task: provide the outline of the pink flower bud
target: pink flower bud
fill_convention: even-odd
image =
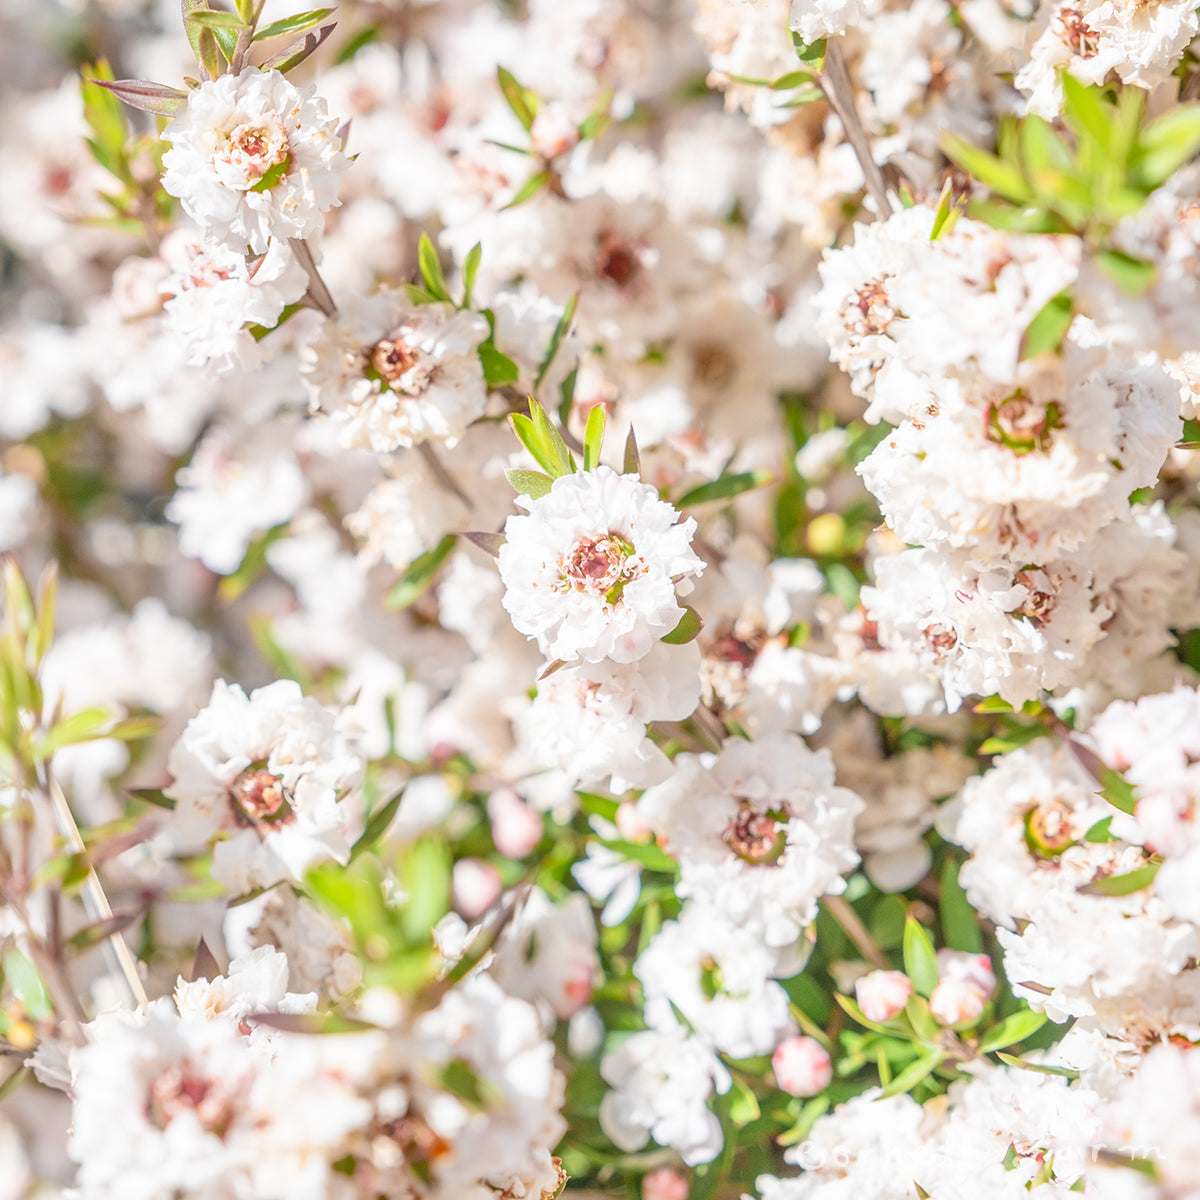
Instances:
[[[555,104],[550,104],[540,109],[530,128],[531,141],[536,152],[545,158],[551,159],[573,148],[580,140],[578,125],[567,113],[563,107]]]
[[[798,1036],[790,1038],[779,1045],[772,1058],[772,1064],[778,1085],[789,1094],[797,1096],[812,1096],[823,1090],[832,1080],[832,1062],[829,1054],[814,1038]]]
[[[652,835],[652,828],[642,812],[636,804],[625,801],[618,806],[615,818],[615,823],[620,834],[623,839],[630,842],[644,842],[649,841]]]
[[[678,1170],[668,1167],[659,1167],[645,1175],[642,1182],[642,1193],[645,1200],[687,1200],[690,1190],[686,1177]]]
[[[930,998],[930,1010],[935,1019],[941,1024],[950,1026],[974,1022],[983,1014],[988,996],[973,983],[967,980],[950,978],[942,980],[935,988]]]
[[[913,993],[913,984],[904,972],[877,970],[857,980],[855,988],[857,1002],[864,1016],[872,1022],[882,1022],[894,1017],[904,1010],[908,999]]]
[[[985,954],[976,954],[948,949],[942,949],[937,952],[939,976],[942,981],[952,980],[970,983],[983,994],[985,999],[991,996],[996,986],[996,979],[990,958]]]
[[[533,810],[511,789],[501,789],[491,794],[488,803],[488,809],[493,840],[500,853],[509,858],[520,859],[531,853],[543,836],[542,817]]]
[[[501,893],[502,885],[498,871],[491,864],[476,858],[465,858],[454,864],[452,880],[452,894],[454,907],[461,915],[470,920],[482,915]]]

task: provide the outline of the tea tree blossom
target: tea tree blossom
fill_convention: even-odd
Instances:
[[[676,584],[700,573],[705,565],[689,546],[696,527],[693,517],[680,522],[678,512],[635,476],[619,474],[602,465],[592,471],[564,475],[540,498],[517,497],[526,514],[508,518],[498,562],[506,590],[503,603],[518,631],[535,640],[546,658],[596,663],[606,658],[631,664],[649,653],[654,642],[675,628],[685,613],[677,599]]]
[[[449,304],[414,305],[399,292],[383,289],[371,296],[350,298],[304,351],[304,374],[314,406],[335,417],[343,444],[383,453],[429,441],[455,446],[471,422],[483,415],[487,391],[477,349],[489,332],[486,319],[477,313],[456,310]]]
[[[324,213],[338,204],[338,185],[349,164],[337,135],[338,119],[329,115],[314,86],[299,90],[278,72],[248,68],[239,73],[204,82],[189,94],[187,106],[167,127],[162,136],[172,145],[164,156],[163,188],[176,197],[209,240],[236,249],[264,253],[271,239],[310,239],[321,232]]]
[[[363,765],[338,726],[335,712],[304,696],[295,682],[283,679],[246,695],[239,686],[217,681],[208,706],[192,718],[167,762],[173,781],[165,791],[177,802],[169,827],[182,846],[202,848],[215,840],[212,876],[236,893],[290,879],[300,880],[308,866],[325,858],[345,863],[359,815],[349,796]]]

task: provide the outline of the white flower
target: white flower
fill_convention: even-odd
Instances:
[[[714,1089],[723,1093],[730,1087],[730,1077],[718,1058],[703,1044],[676,1025],[668,1029],[634,1033],[602,1060],[600,1071],[612,1088],[601,1100],[599,1118],[603,1130],[618,1148],[627,1152],[640,1149],[650,1137],[663,1146],[675,1149],[689,1166],[713,1160],[724,1144],[720,1124],[706,1104]]]
[[[863,803],[853,792],[834,786],[833,764],[828,751],[813,752],[794,734],[773,734],[753,742],[731,737],[718,758],[678,755],[673,779],[645,792],[639,805],[665,850],[680,861],[681,879],[676,893],[717,909],[733,922],[751,928],[767,945],[780,949],[793,946],[815,913],[820,896],[844,890],[843,874],[859,862],[853,847],[853,822]]]
[[[477,348],[490,332],[485,317],[444,303],[415,305],[398,291],[383,289],[369,297],[350,297],[303,352],[304,376],[314,406],[332,415],[339,424],[342,444],[383,453],[429,441],[455,446],[473,420],[483,415],[487,390]]]
[[[848,29],[873,15],[880,6],[877,0],[792,0],[789,22],[790,28],[796,31],[807,44],[829,36],[844,34]]]
[[[648,654],[654,642],[674,629],[685,612],[676,600],[676,581],[702,572],[704,564],[690,548],[695,520],[678,521],[679,513],[634,475],[619,475],[606,466],[556,478],[549,493],[537,499],[518,497],[517,502],[529,514],[508,517],[498,565],[507,590],[502,601],[518,631],[537,641],[540,651],[552,660],[596,662],[608,657],[620,663],[632,663]]]
[[[203,230],[207,239],[236,248],[265,253],[270,239],[312,238],[323,229],[323,213],[338,204],[337,191],[341,175],[350,167],[336,135],[338,121],[328,114],[324,100],[315,97],[315,87],[298,90],[278,72],[248,68],[240,73],[204,82],[189,94],[187,106],[167,127],[162,136],[173,146],[164,156],[163,189],[180,199],[185,211]]]
[[[250,371],[260,365],[263,353],[246,326],[253,323],[268,329],[274,327],[286,305],[299,301],[309,286],[306,273],[283,242],[273,239],[264,255],[251,265],[242,253],[223,245],[204,244],[192,230],[176,230],[166,238],[160,251],[171,271],[158,285],[162,294],[169,296],[163,307],[163,326],[186,344],[186,362],[193,366],[207,364],[214,374],[239,367]]]
[[[295,681],[281,680],[246,695],[239,686],[217,681],[209,705],[191,720],[167,761],[173,781],[165,792],[177,801],[169,827],[186,844],[201,847],[221,835],[214,848],[212,876],[236,893],[288,879],[299,880],[313,863],[329,857],[343,863],[348,860],[353,830],[362,815],[344,797],[361,774],[361,762],[337,727],[336,714],[303,694]]]

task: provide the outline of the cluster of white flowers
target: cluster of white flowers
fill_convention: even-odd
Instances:
[[[1200,503],[1200,6],[1192,0],[350,0],[333,11],[273,0],[176,7],[121,0],[8,0],[0,20],[0,1200],[554,1200],[573,1174],[581,1192],[685,1200],[690,1190],[777,1200],[1053,1195],[1165,1200],[1200,1194]]]

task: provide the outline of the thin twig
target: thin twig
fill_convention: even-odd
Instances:
[[[852,86],[839,42],[831,37],[827,43],[823,70],[818,77],[818,81],[829,102],[841,121],[845,134],[861,165],[869,192],[876,201],[878,219],[884,219],[890,215],[892,210],[883,175],[871,152],[870,142],[857,111]]]
[[[310,248],[303,239],[291,238],[289,243],[296,258],[307,274],[309,285],[307,295],[318,309],[327,317],[332,317],[337,310],[331,294],[319,272]]]
[[[60,833],[73,854],[85,854],[86,847],[62,789],[47,769],[39,768],[39,783],[50,799]],[[136,1004],[140,1007],[148,1004],[149,1000],[138,972],[136,959],[130,950],[120,930],[110,934],[106,940]],[[113,911],[94,867],[89,863],[84,885],[85,902],[94,921],[109,921],[113,916]]]
[[[429,442],[418,443],[417,449],[440,485],[463,503],[469,511],[474,511],[475,505],[473,501],[437,456],[436,452]]]
[[[852,907],[843,897],[828,895],[822,898],[821,903],[857,948],[865,960],[878,969],[889,969],[890,964]]]

